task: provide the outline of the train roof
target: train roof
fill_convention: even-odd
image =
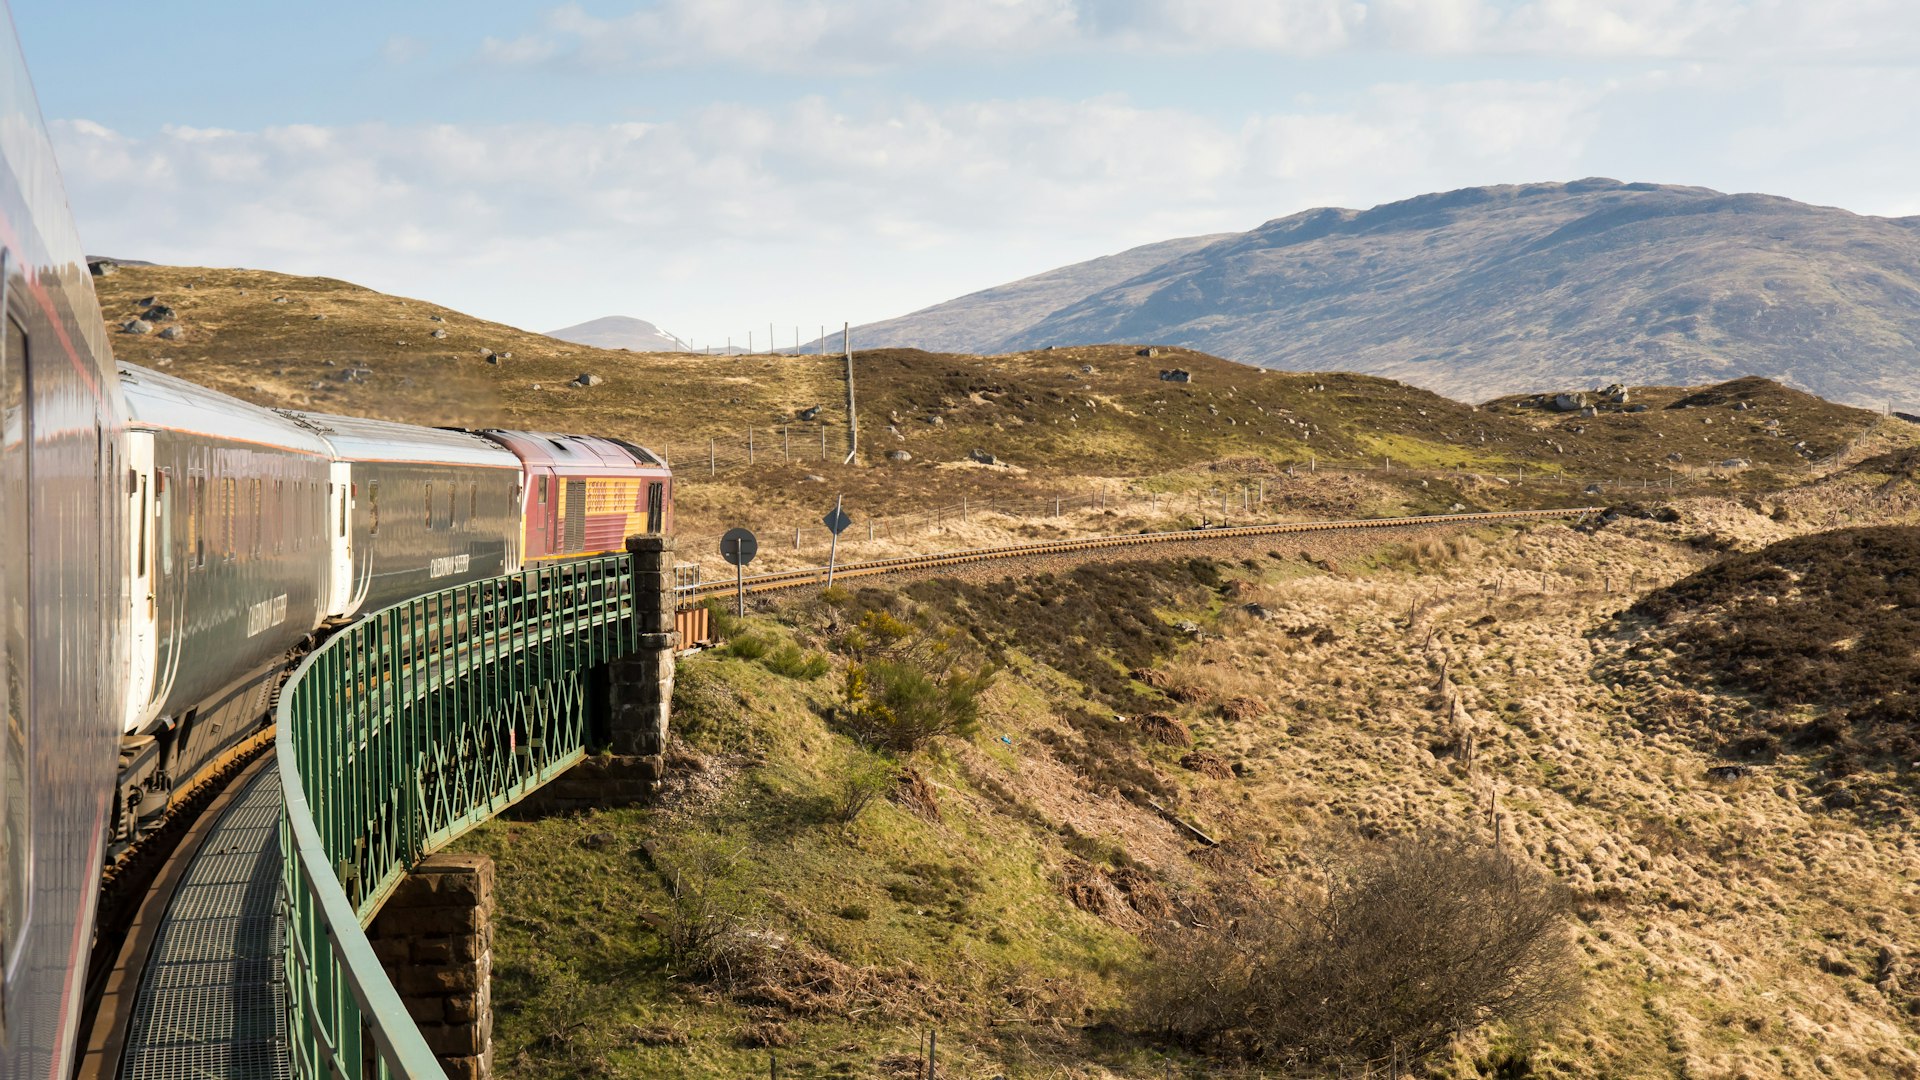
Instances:
[[[520,469],[520,459],[493,443],[463,431],[415,426],[389,421],[289,410],[276,410],[284,417],[323,438],[342,461],[401,462]]]
[[[133,429],[172,431],[217,439],[264,445],[331,458],[333,453],[327,443],[311,431],[272,411],[151,369],[124,364],[118,368],[120,388]]]
[[[549,432],[484,429],[479,434],[509,449],[521,460],[529,464],[547,465],[564,472],[589,472],[600,471],[630,473],[638,468],[649,471],[666,469],[665,462],[648,450],[624,440]]]

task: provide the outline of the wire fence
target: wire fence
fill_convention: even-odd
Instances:
[[[727,435],[697,442],[665,444],[656,448],[681,480],[717,477],[718,473],[758,465],[805,463],[828,464],[842,462],[847,452],[848,440],[846,425],[821,422],[797,422],[766,427],[749,427]]]

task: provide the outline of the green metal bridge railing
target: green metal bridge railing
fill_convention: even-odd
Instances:
[[[584,756],[587,736],[586,669],[635,651],[640,641],[632,557],[621,555],[565,563],[431,593],[369,615],[331,637],[296,669],[277,706],[277,756],[286,802],[281,824],[285,950],[293,1073],[300,1077],[440,1077],[444,1073],[387,977],[364,932],[385,897],[414,864],[569,768]]]

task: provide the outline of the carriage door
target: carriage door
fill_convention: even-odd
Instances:
[[[656,535],[664,533],[664,484],[660,482],[649,482],[647,486],[647,533]]]
[[[565,483],[565,506],[564,535],[565,551],[570,554],[579,553],[585,550],[586,508],[586,481],[569,479]]]
[[[131,731],[143,720],[152,696],[157,670],[157,629],[156,550],[158,546],[159,504],[153,467],[154,439],[152,432],[130,431],[126,434],[128,455],[128,547],[131,666],[129,670],[124,728]]]
[[[553,521],[557,507],[557,498],[553,492],[554,478],[547,469],[528,469],[531,490],[527,493],[527,541],[525,558],[531,560],[551,555],[554,549],[551,539],[553,535]]]
[[[347,616],[355,604],[353,533],[351,517],[353,499],[351,465],[344,462],[332,462],[330,466],[330,482],[328,488],[327,540],[331,551],[328,615]]]

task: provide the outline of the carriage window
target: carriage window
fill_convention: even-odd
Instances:
[[[137,503],[136,576],[145,577],[148,572],[148,550],[150,517],[148,499],[148,477],[138,476],[138,498]]]
[[[32,712],[31,657],[32,632],[29,566],[32,562],[30,520],[34,517],[29,452],[32,432],[26,334],[20,324],[9,316],[0,357],[0,549],[8,556],[0,562],[0,725],[0,846],[0,953],[0,964],[11,971],[18,959],[17,945],[27,914],[32,854],[30,848],[27,755]]]
[[[341,485],[339,491],[339,514],[338,535],[344,538],[347,534],[348,504],[348,491],[346,485]]]
[[[664,484],[657,482],[648,483],[647,494],[647,532],[655,534],[662,533],[664,522]]]
[[[378,480],[372,480],[369,485],[369,503],[370,535],[378,536],[380,520],[378,496],[380,484]]]
[[[239,516],[238,483],[237,479],[230,477],[223,482],[223,520],[225,531],[225,557],[230,561],[235,557],[237,550],[237,529]]]
[[[187,541],[186,546],[189,569],[197,568],[204,565],[204,539],[201,528],[201,519],[205,496],[204,477],[190,474],[187,481]]]
[[[543,475],[539,478],[538,493],[538,503],[545,505],[548,501],[548,484],[549,478]]]
[[[156,495],[155,513],[159,520],[158,532],[156,537],[162,575],[171,575],[173,571],[173,559],[171,547],[172,523],[172,499],[170,477],[170,470],[162,469],[155,473]]]

